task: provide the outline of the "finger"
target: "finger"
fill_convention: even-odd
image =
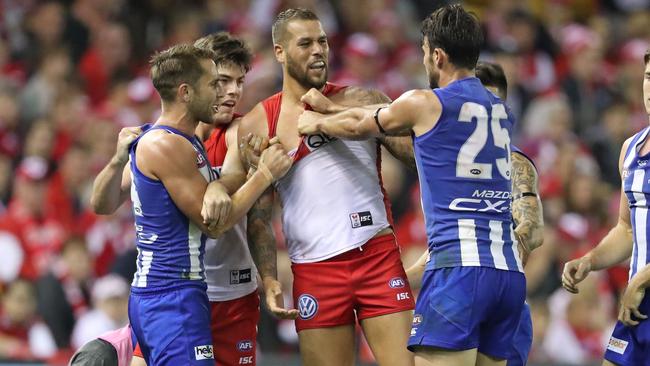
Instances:
[[[223,203],[220,208],[220,212],[219,221],[221,225],[225,225],[227,224],[230,208],[230,203],[226,202]]]
[[[264,136],[261,141],[260,150],[260,151],[266,149],[270,144],[270,142],[268,136]]]
[[[575,274],[575,278],[578,279],[584,279],[587,273],[587,267],[585,263],[583,262],[581,262],[578,266],[578,267]]]
[[[570,274],[565,272],[562,276],[562,281],[569,285],[573,286],[571,287],[575,286],[575,282],[574,282],[573,278],[570,277]]]
[[[280,137],[276,136],[274,137],[269,141],[269,145],[273,145],[281,143],[280,142],[279,138]]]
[[[647,319],[647,316],[643,314],[639,311],[637,307],[633,307],[631,310],[633,315],[637,318],[640,319]]]
[[[254,144],[253,147],[254,151],[261,151],[260,149],[262,141],[262,140],[259,136],[255,136],[254,140]]]
[[[569,292],[575,294],[579,293],[579,290],[575,287],[569,285],[565,283],[563,283],[563,288]]]

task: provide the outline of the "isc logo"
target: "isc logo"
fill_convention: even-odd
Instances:
[[[249,356],[245,357],[240,357],[239,360],[239,364],[242,365],[252,365],[253,363],[253,356]]]
[[[396,278],[392,278],[389,282],[389,287],[392,288],[402,288],[406,285],[405,284],[404,280],[400,277],[394,277]]]
[[[359,212],[350,214],[350,219],[352,228],[356,228],[364,226],[369,226],[373,224],[372,216],[370,212],[369,211],[365,211],[363,212]]]
[[[238,341],[237,347],[238,351],[242,352],[251,351],[253,348],[253,342],[249,340],[244,340],[239,342]]]
[[[196,360],[214,359],[213,352],[213,346],[211,345],[204,345],[202,346],[198,346],[194,347],[195,357]]]
[[[397,300],[400,301],[410,299],[409,293],[408,292],[404,292],[402,293],[398,293],[396,296]]]

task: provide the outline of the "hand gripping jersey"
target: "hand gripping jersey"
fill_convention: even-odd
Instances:
[[[650,131],[650,127],[647,127],[633,137],[626,152],[623,165],[622,175],[624,192],[629,202],[631,223],[633,230],[633,250],[630,264],[629,279],[646,266],[648,262],[648,230],[650,227],[648,220],[648,194],[650,194],[650,173],[648,163],[650,155],[639,156],[639,152]]]
[[[200,228],[191,222],[179,209],[172,200],[163,183],[145,176],[136,165],[136,148],[140,138],[153,130],[163,130],[168,133],[180,135],[191,143],[195,150],[197,168],[208,183],[216,178],[215,173],[211,170],[202,144],[194,136],[190,137],[175,129],[167,126],[152,126],[135,140],[130,149],[130,165],[132,177],[131,194],[135,219],[137,252],[137,268],[132,285],[132,292],[142,293],[164,289],[166,290],[191,284],[205,286],[203,260],[206,236],[201,232]]]
[[[433,89],[442,104],[442,113],[436,126],[423,135],[414,137],[414,150],[419,174],[430,256],[427,269],[463,266],[478,266],[523,272],[514,236],[511,212],[511,187],[510,134],[514,120],[507,108],[500,99],[485,89],[477,78],[471,77],[455,81],[444,88]]]
[[[282,202],[283,212],[283,228],[291,261],[295,263],[305,263],[321,261],[361,246],[383,229],[389,227],[390,215],[386,196],[382,187],[380,168],[380,146],[378,140],[354,141],[346,141],[333,138],[323,134],[318,134],[304,137],[295,151],[290,152],[294,158],[294,164],[289,173],[278,181],[275,185]],[[275,137],[283,93],[278,93],[262,102],[266,112],[270,138]],[[345,88],[328,83],[324,88],[323,93],[330,96]]]
[[[246,216],[239,223],[216,239],[208,238],[206,242],[206,251],[204,261],[208,296],[211,302],[234,300],[249,294],[257,289],[257,271],[254,265],[248,248],[246,224]],[[227,152],[226,131],[230,125],[215,127],[205,144],[208,159],[213,169],[220,175],[222,166]]]

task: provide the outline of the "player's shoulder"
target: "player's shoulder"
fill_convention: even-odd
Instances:
[[[236,124],[238,131],[246,133],[256,133],[260,134],[265,133],[268,129],[266,109],[261,101],[253,107],[250,111],[243,116],[236,119],[231,123],[231,127]]]
[[[413,108],[416,110],[420,110],[439,109],[441,105],[440,99],[438,97],[431,89],[414,89],[405,92],[393,102],[393,105],[397,105],[409,109]]]
[[[172,133],[171,133],[161,129],[149,131],[138,141],[138,154],[153,159],[162,159],[166,160],[170,157],[182,155],[195,150],[192,144],[187,138],[178,134]]]
[[[382,92],[376,89],[354,86],[349,86],[341,90],[330,98],[337,103],[345,104],[346,102],[351,103],[365,105],[371,104],[388,103],[392,100]]]

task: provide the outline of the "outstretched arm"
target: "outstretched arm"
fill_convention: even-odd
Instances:
[[[360,140],[381,136],[382,134],[397,135],[412,130],[418,135],[432,128],[438,120],[441,108],[439,100],[432,92],[424,90],[414,90],[405,93],[389,105],[378,105],[363,107],[350,107],[332,114],[323,114],[311,111],[306,111],[299,117],[298,128],[301,134],[307,134],[324,133],[331,136],[347,139]]]

